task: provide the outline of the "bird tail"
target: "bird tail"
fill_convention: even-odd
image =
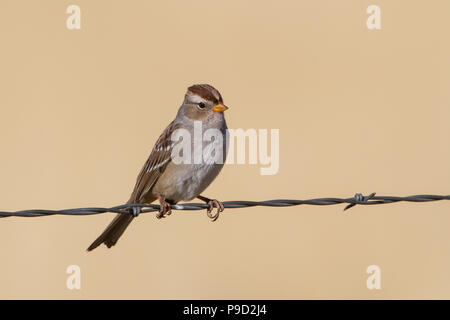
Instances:
[[[109,248],[115,245],[128,226],[134,218],[131,214],[117,214],[117,215],[103,232],[88,248],[87,251],[91,251],[96,248],[103,243]]]

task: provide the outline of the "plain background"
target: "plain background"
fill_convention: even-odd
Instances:
[[[230,128],[280,128],[280,170],[276,176],[260,176],[259,165],[228,165],[204,194],[222,200],[261,200],[283,198],[349,197],[358,192],[382,195],[448,194],[450,189],[450,37],[450,1],[438,1],[295,1],[212,1],[208,0],[152,1],[0,1],[0,146],[1,154],[0,177],[1,210],[48,209],[117,205],[127,201],[138,173],[159,134],[174,117],[189,84],[210,83],[219,89],[230,108],[225,114]],[[158,220],[150,213],[135,220],[116,247],[108,251],[104,246],[88,254],[85,250],[112,219],[112,214],[83,217],[4,218],[0,222],[0,298],[106,298],[194,299],[427,298],[450,298],[450,203],[445,201],[422,204],[401,203],[366,207],[358,206],[344,213],[342,205],[324,207],[258,208],[227,210],[217,222],[212,224],[203,212],[176,212],[167,219]],[[377,264],[382,271],[382,290],[366,289],[366,266]],[[81,6],[81,30],[66,29],[66,7],[72,3]],[[381,7],[382,30],[368,30],[366,8],[373,3]],[[66,267],[73,264],[81,267],[81,290],[66,289]]]

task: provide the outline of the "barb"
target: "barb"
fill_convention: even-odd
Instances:
[[[368,200],[373,198],[374,197],[376,193],[372,193],[368,196],[366,197],[364,196],[360,193],[356,193],[354,197],[355,199],[356,200],[363,204],[367,203]],[[344,211],[356,205],[358,203],[352,203],[348,205],[344,208]]]
[[[356,205],[370,205],[385,204],[397,202],[425,202],[445,200],[450,200],[450,195],[415,195],[402,197],[394,196],[377,196],[373,193],[367,196],[357,193],[354,197],[348,198],[320,198],[305,200],[296,200],[282,199],[262,201],[229,201],[223,202],[224,207],[233,209],[258,206],[271,207],[286,207],[302,205],[318,205],[323,206],[347,203],[348,205],[343,209],[346,210]],[[80,216],[100,214],[110,212],[114,213],[138,215],[144,213],[159,211],[160,207],[158,204],[126,204],[109,208],[94,207],[88,208],[79,208],[60,210],[44,210],[40,209],[16,211],[14,212],[0,211],[0,218],[13,216],[20,217],[36,217],[54,215],[67,215]],[[173,210],[202,210],[208,208],[208,204],[202,203],[184,203],[182,204],[171,205]]]

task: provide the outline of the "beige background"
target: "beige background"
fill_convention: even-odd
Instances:
[[[137,175],[159,134],[173,118],[183,98],[186,87],[194,83],[210,83],[219,89],[230,108],[226,115],[230,128],[280,128],[280,170],[276,176],[261,176],[257,165],[228,165],[204,194],[224,200],[258,200],[282,198],[344,197],[376,191],[380,195],[449,194],[450,190],[450,37],[450,1],[438,1],[184,1],[0,1],[0,90],[1,211],[37,208],[58,209],[91,206],[114,206],[127,200]],[[262,298],[286,299],[319,298],[450,298],[450,201],[421,204],[396,204],[355,208],[343,214],[343,206],[239,209],[226,211],[217,223],[210,223],[203,212],[177,212],[162,222],[149,214],[137,218],[116,247],[109,251],[103,246],[89,254],[84,250],[112,219],[112,214],[83,217],[6,218],[0,220],[0,298],[106,298],[195,299]],[[66,268],[73,263],[82,267],[82,289],[74,292],[66,289]],[[382,31],[369,31],[366,27],[366,7],[371,4],[381,5]],[[372,292],[366,288],[366,268],[373,263],[382,269],[382,290]],[[82,27],[78,32],[66,29],[67,5],[78,4],[82,11]]]

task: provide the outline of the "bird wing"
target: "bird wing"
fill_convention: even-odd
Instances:
[[[140,203],[144,201],[145,195],[149,192],[166,168],[171,159],[171,153],[176,142],[171,140],[172,133],[181,126],[173,121],[163,132],[158,139],[141,171],[138,176],[133,192],[128,203]]]

